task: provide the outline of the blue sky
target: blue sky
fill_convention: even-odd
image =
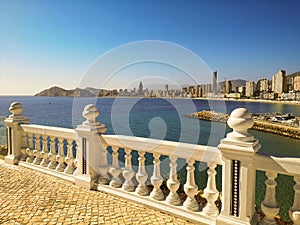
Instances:
[[[211,70],[218,70],[219,80],[240,78],[251,80],[256,80],[262,77],[269,78],[280,69],[285,69],[289,73],[300,71],[300,2],[296,0],[280,1],[181,1],[134,1],[57,1],[53,0],[29,1],[12,1],[0,0],[0,95],[30,95],[55,85],[70,89],[81,85],[83,78],[93,62],[102,55],[121,45],[142,40],[159,40],[174,43],[193,52],[200,57]],[[121,81],[132,81],[125,72],[109,84],[108,88],[121,88],[125,85]],[[159,74],[158,68],[153,69],[146,66],[141,74],[148,76]],[[172,81],[173,70],[168,74],[165,67],[161,72]],[[102,75],[100,70],[99,81],[108,75]]]

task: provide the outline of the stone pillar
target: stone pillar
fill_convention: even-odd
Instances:
[[[26,148],[25,143],[22,143],[23,130],[20,124],[25,124],[29,123],[29,120],[21,114],[23,110],[23,108],[21,104],[17,102],[14,102],[10,105],[9,110],[12,114],[7,118],[4,121],[6,125],[7,129],[7,138],[8,150],[8,154],[5,158],[5,161],[10,164],[17,164],[19,161],[22,155],[21,150],[21,148]]]
[[[221,151],[223,160],[222,171],[222,207],[220,215],[218,216],[216,224],[226,224],[230,225],[247,224],[257,224],[258,220],[258,216],[255,211],[255,195],[256,171],[253,165],[254,156],[261,146],[258,140],[255,139],[253,135],[250,134],[246,131],[253,126],[253,120],[246,108],[238,108],[233,111],[230,116],[227,123],[228,123],[229,127],[233,129],[233,132],[227,134],[226,138],[222,139],[220,144],[218,147]]]
[[[76,129],[76,137],[77,149],[76,164],[77,168],[75,172],[75,184],[78,186],[83,187],[88,189],[92,189],[98,178],[100,173],[99,168],[105,166],[107,167],[107,154],[106,147],[107,145],[101,135],[103,133],[106,131],[105,125],[99,123],[96,119],[98,117],[99,113],[98,109],[94,105],[90,104],[84,108],[82,115],[87,120],[83,122],[82,125],[78,125]]]

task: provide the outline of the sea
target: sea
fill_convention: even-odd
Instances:
[[[187,114],[203,110],[212,110],[225,113],[231,113],[234,109],[243,107],[248,109],[250,113],[279,113],[283,114],[290,113],[300,117],[300,105],[284,104],[274,104],[262,102],[246,102],[242,101],[190,99],[154,98],[82,98],[60,97],[14,96],[0,96],[0,144],[6,144],[6,131],[3,122],[4,118],[10,115],[9,107],[12,102],[20,102],[23,106],[23,110],[22,114],[28,118],[31,124],[36,124],[69,128],[74,128],[86,119],[81,115],[85,106],[89,104],[95,104],[99,111],[98,121],[106,126],[107,129],[106,134],[114,134],[135,136],[159,139],[204,145],[217,146],[231,129],[226,124],[217,122],[202,121],[197,119],[189,118]],[[253,130],[248,130],[261,142],[262,148],[258,151],[263,154],[271,154],[286,157],[300,157],[300,140],[268,133]],[[292,188],[294,182],[292,178],[280,174],[277,179],[278,183],[277,190],[277,196],[279,203],[284,210],[281,210],[280,216],[288,220],[288,213],[282,212],[292,206],[293,196],[294,192]],[[256,201],[259,209],[260,201],[263,201],[265,186],[262,181],[266,179],[264,172],[257,171],[257,178],[257,197]],[[205,188],[205,182],[198,182],[199,188]],[[220,180],[221,171],[219,167],[217,180]],[[217,188],[220,190],[220,181]],[[287,188],[292,191],[286,191]]]

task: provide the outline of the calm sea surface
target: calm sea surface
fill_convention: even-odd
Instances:
[[[23,115],[29,118],[31,124],[37,124],[62,127],[73,128],[82,123],[84,119],[81,114],[84,108],[88,104],[96,104],[100,112],[98,119],[101,123],[105,124],[107,128],[107,134],[118,134],[147,137],[198,144],[217,146],[221,140],[230,130],[225,124],[188,118],[187,114],[197,111],[206,110],[212,110],[229,113],[236,108],[243,107],[247,108],[250,112],[255,113],[277,112],[282,113],[292,113],[296,116],[300,116],[300,105],[271,104],[258,102],[221,101],[217,100],[177,99],[114,98],[83,98],[55,97],[20,97],[0,96],[0,122],[10,114],[8,108],[12,102],[17,101],[21,103],[24,109]],[[283,156],[295,156],[300,157],[300,140],[280,136],[251,130],[250,132],[259,139],[262,145],[260,152],[265,152]],[[287,209],[291,206],[293,198],[293,178],[279,175],[277,179],[278,183],[277,192],[279,204],[284,208]],[[263,199],[265,188],[264,184],[265,176],[263,172],[258,172],[257,177],[258,180],[257,185],[257,202],[258,208]],[[0,123],[0,144],[6,142],[6,133],[3,124]],[[200,178],[196,181],[201,189],[205,188],[205,184]],[[218,188],[220,191],[220,169],[218,169]],[[205,171],[201,171],[195,175],[200,177],[206,175]],[[288,215],[281,210],[280,215],[288,220]],[[185,170],[183,166],[182,173],[184,178]],[[148,161],[152,161],[150,155]],[[291,191],[285,191],[288,187]],[[202,165],[197,165],[199,169]]]
[[[24,109],[23,115],[29,118],[30,123],[71,128],[76,126],[81,123],[84,119],[81,115],[85,105],[90,104],[96,104],[100,112],[98,119],[101,123],[105,124],[108,129],[106,134],[121,134],[155,138],[199,144],[206,144],[214,146],[218,145],[220,140],[230,130],[225,124],[215,123],[188,118],[186,115],[193,112],[203,110],[213,110],[230,113],[234,109],[240,107],[246,107],[251,113],[268,112],[291,113],[300,117],[300,106],[296,105],[272,104],[256,102],[214,101],[183,99],[167,99],[109,98],[77,98],[75,99],[67,97],[20,97],[0,96],[0,117],[7,117],[10,113],[8,109],[10,104],[15,101],[19,102],[23,105]],[[259,139],[262,144],[261,152],[268,152],[280,155],[289,156],[300,156],[300,140],[280,136],[256,131],[249,131]]]

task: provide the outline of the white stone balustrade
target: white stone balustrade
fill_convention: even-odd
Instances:
[[[167,182],[167,186],[170,191],[169,195],[167,196],[166,201],[170,204],[176,206],[178,206],[182,204],[181,200],[177,192],[180,186],[180,183],[177,178],[177,164],[176,162],[177,158],[171,155],[169,158],[170,158],[170,165],[169,163],[170,169],[170,174],[169,178]]]
[[[207,200],[207,204],[203,209],[203,211],[206,215],[215,217],[219,214],[219,210],[216,205],[215,202],[218,198],[219,197],[219,193],[216,187],[216,178],[215,178],[217,173],[215,169],[217,165],[215,163],[211,163],[207,172],[208,174],[208,179],[206,188],[204,189],[204,193],[205,197]]]
[[[149,194],[149,191],[147,185],[146,187],[146,183],[148,176],[147,172],[146,174],[145,163],[145,153],[144,151],[140,151],[138,152],[139,156],[138,160],[139,162],[139,168],[137,173],[136,174],[136,178],[139,184],[138,185],[135,191],[136,191],[137,194],[144,196]]]
[[[262,210],[265,215],[265,216],[262,221],[260,221],[259,225],[266,225],[277,224],[274,218],[279,212],[279,208],[280,209],[277,204],[276,197],[276,192],[275,188],[277,184],[277,182],[275,180],[276,176],[277,178],[277,173],[275,172],[268,171],[266,172],[267,180],[265,183],[266,185],[266,189],[265,198],[261,205]]]
[[[195,198],[195,196],[198,190],[198,186],[195,183],[194,173],[195,169],[194,164],[195,162],[196,161],[191,159],[187,161],[187,165],[186,170],[187,168],[187,178],[186,182],[184,186],[184,190],[187,196],[186,200],[184,201],[183,206],[187,209],[193,211],[198,211],[199,209],[199,205]]]
[[[151,197],[156,200],[162,200],[164,199],[164,195],[160,187],[162,185],[163,181],[163,179],[161,175],[160,168],[160,155],[159,153],[155,153],[153,154],[154,158],[153,163],[154,164],[153,169],[153,175],[151,178],[151,183],[153,186],[154,187],[151,193],[150,194]]]
[[[120,176],[121,172],[122,172],[120,166],[119,168],[118,157],[118,149],[120,148],[112,146],[112,152],[112,166],[109,171],[111,173],[112,177],[111,181],[110,181],[109,185],[113,187],[118,188],[122,186],[122,182],[119,176]]]
[[[28,141],[28,147],[26,149],[26,153],[28,156],[26,160],[26,162],[31,163],[33,163],[34,157],[33,150],[34,146],[33,143],[33,134],[31,133],[27,133]],[[25,131],[24,133],[26,133]]]
[[[33,154],[35,158],[34,159],[33,163],[36,165],[40,165],[41,161],[42,161],[41,154],[41,140],[40,142],[41,135],[39,134],[35,134],[35,147],[33,151]]]
[[[122,188],[126,191],[131,192],[135,190],[135,186],[132,180],[135,174],[132,168],[132,160],[131,162],[132,157],[131,153],[131,149],[125,148],[125,154],[126,152],[125,159],[125,167],[122,173],[123,177],[124,177],[125,181],[122,186]]]
[[[69,174],[73,174],[74,170],[75,170],[74,163],[73,146],[73,140],[71,139],[67,139],[67,156],[65,157],[65,161],[67,165],[64,171],[65,173]]]
[[[74,130],[62,128],[28,124],[28,119],[21,115],[22,107],[20,103],[13,103],[10,108],[12,115],[5,120],[8,131],[8,141],[9,155],[4,159],[9,163],[24,166],[54,175],[70,181],[79,186],[90,189],[95,188],[155,207],[165,212],[174,214],[202,224],[225,224],[229,225],[250,224],[275,224],[274,216],[278,215],[279,207],[276,200],[275,177],[279,174],[293,176],[296,183],[293,188],[295,192],[294,201],[289,210],[290,217],[294,224],[300,224],[300,158],[277,157],[259,154],[260,144],[247,130],[254,124],[246,108],[233,110],[227,124],[233,129],[221,142],[218,148],[214,147],[136,137],[132,137],[120,135],[104,135],[106,127],[95,119],[99,114],[98,109],[92,105],[86,106],[82,114],[86,120]],[[208,200],[205,206],[200,206],[195,197],[198,191],[195,178],[194,162],[204,162],[208,165],[206,185],[203,196]],[[261,205],[265,216],[261,221],[255,210],[255,183],[257,170],[266,172],[267,177],[265,198]],[[163,181],[161,168],[162,156],[169,158],[169,179],[165,182],[169,192],[168,196],[164,196],[161,187]],[[216,169],[217,165],[222,166],[222,208],[220,213],[215,203],[219,195],[216,185]],[[177,159],[183,159],[187,162],[186,171],[186,184],[180,184],[177,172]],[[145,163],[145,154],[152,154],[154,159],[149,168],[153,168],[153,175],[149,178]],[[138,159],[137,173],[134,172],[132,163],[133,157],[132,150],[136,150],[138,154]],[[120,168],[119,159],[119,149],[125,149],[124,168]],[[182,185],[187,199],[182,203],[178,193],[180,185]],[[112,147],[112,164],[108,165],[108,147]],[[153,185],[153,189],[149,196],[149,185]],[[72,153],[76,145],[76,156]]]
[[[295,176],[294,179],[296,183],[294,186],[294,189],[295,193],[293,206],[290,208],[289,213],[291,219],[294,223],[296,225],[300,225],[300,176]]]
[[[57,167],[56,152],[56,141],[55,143],[56,138],[54,136],[50,136],[50,153],[49,151],[48,157],[50,161],[49,166],[48,164],[48,168],[53,170]]]
[[[46,167],[47,167],[49,163],[48,156],[48,139],[47,141],[48,136],[46,135],[42,135],[42,148],[41,155],[42,159],[41,166]]]

